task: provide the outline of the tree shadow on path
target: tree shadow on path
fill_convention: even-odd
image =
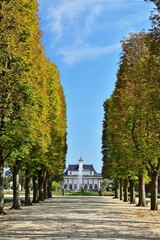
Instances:
[[[16,210],[7,210],[7,216],[0,216],[0,239],[4,240],[13,239],[31,240],[32,239],[38,240],[47,239],[75,239],[83,239],[87,240],[106,239],[129,240],[152,239],[156,240],[160,239],[160,232],[155,230],[160,229],[160,215],[153,216],[148,218],[144,215],[149,213],[149,209],[145,208],[137,208],[133,205],[119,201],[110,197],[54,197],[39,204],[34,204],[33,206],[25,207],[20,211]],[[138,213],[144,213],[140,215],[140,217]]]

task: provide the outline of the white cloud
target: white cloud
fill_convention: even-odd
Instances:
[[[88,46],[80,46],[82,47],[75,46],[68,49],[61,49],[59,52],[60,55],[62,55],[64,61],[69,65],[71,65],[77,62],[84,60],[90,59],[94,59],[100,56],[105,55],[118,50],[119,49],[120,49],[120,43],[109,46],[101,47],[94,46],[96,47]]]
[[[134,29],[136,24],[147,19],[147,12],[143,9],[139,10],[139,0],[127,1],[129,0],[53,0],[45,1],[45,6],[43,0],[39,0],[41,7],[41,12],[44,24],[42,30],[47,33],[47,37],[50,43],[50,50],[53,50],[55,54],[61,55],[63,60],[69,65],[71,65],[77,62],[88,59],[93,59],[118,49],[119,44],[111,45],[114,42],[120,41],[130,29]],[[138,5],[138,11],[131,11],[137,7]],[[143,12],[143,15],[138,13]],[[107,41],[108,46],[105,45]],[[135,5],[133,9],[133,4]]]
[[[148,16],[147,13],[144,13],[140,15],[138,14],[131,14],[124,17],[120,19],[115,20],[117,21],[110,22],[107,24],[106,24],[108,28],[113,29],[119,28],[124,29],[126,28],[128,32],[128,27],[133,27],[134,25],[144,21],[148,20]]]
[[[93,6],[90,13],[86,18],[85,24],[84,26],[84,30],[85,34],[88,34],[93,31],[93,27],[95,24],[96,18],[103,12],[104,8],[101,6],[103,5],[97,4]]]
[[[56,41],[60,39],[65,33],[66,30],[68,29],[70,30],[72,24],[76,25],[77,21],[79,21],[79,17],[82,17],[84,22],[84,28],[85,32],[91,32],[92,28],[92,24],[102,11],[110,11],[116,8],[120,8],[120,7],[124,6],[124,0],[72,0],[57,0],[49,4],[47,17],[49,22],[48,27],[55,35],[55,39]],[[68,27],[69,24],[69,28]]]

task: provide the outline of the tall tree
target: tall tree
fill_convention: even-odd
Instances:
[[[41,41],[41,32],[39,29],[39,21],[37,13],[38,9],[37,0],[19,0],[15,1],[9,0],[2,0],[0,4],[1,26],[0,25],[1,35],[0,52],[1,56],[0,65],[0,213],[4,214],[3,187],[3,170],[5,160],[12,170],[14,178],[14,195],[13,208],[19,208],[18,177],[19,170],[22,168],[26,173],[26,206],[29,198],[28,180],[33,174],[35,178],[39,174],[40,192],[42,189],[42,184],[45,179],[41,179],[40,172],[43,172],[42,176],[48,176],[48,171],[52,175],[56,175],[60,176],[65,166],[65,157],[67,148],[66,141],[66,105],[65,98],[58,71],[56,66],[46,59]]]
[[[27,134],[26,121],[23,115],[23,109],[25,106],[25,102],[29,101],[30,88],[27,82],[26,76],[28,71],[29,71],[31,62],[29,56],[31,54],[30,45],[30,35],[32,31],[31,27],[31,23],[35,17],[35,13],[37,10],[37,5],[36,1],[28,1],[26,4],[26,1],[8,1],[2,0],[0,4],[1,24],[0,31],[1,29],[1,44],[0,48],[1,58],[0,64],[1,68],[0,77],[0,95],[1,93],[0,102],[1,109],[0,116],[0,156],[1,174],[3,174],[3,170],[4,162],[7,158],[13,152],[17,145],[22,141],[24,145],[24,139],[22,139],[22,132]],[[0,213],[3,213],[3,184],[0,180]]]

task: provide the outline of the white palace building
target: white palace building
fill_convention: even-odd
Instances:
[[[67,169],[63,174],[63,181],[62,186],[64,189],[65,190],[70,190],[77,191],[83,188],[84,189],[93,190],[98,191],[100,188],[100,182],[102,178],[102,176],[101,174],[96,172],[92,164],[91,165],[87,165],[83,164],[83,161],[81,157],[78,162],[78,164],[74,165],[69,165]]]

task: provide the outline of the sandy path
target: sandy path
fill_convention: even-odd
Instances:
[[[81,239],[89,240],[106,239],[126,240],[153,239],[160,240],[160,211],[150,211],[149,208],[138,208],[132,205],[110,197],[55,197],[39,204],[33,204],[35,206],[25,207],[21,210],[10,210],[6,208],[7,215],[0,216],[0,240],[16,239],[29,240],[33,239],[38,240],[70,239],[74,240]]]

